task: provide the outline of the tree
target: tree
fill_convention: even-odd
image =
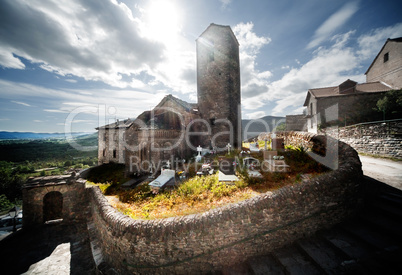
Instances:
[[[376,106],[376,110],[383,113],[383,119],[393,119],[402,118],[402,90],[393,90],[386,92],[383,98],[380,98],[377,102]]]

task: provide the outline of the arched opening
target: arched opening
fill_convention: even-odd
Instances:
[[[55,191],[51,191],[44,196],[43,201],[43,214],[44,222],[46,222],[54,220],[62,219],[63,201],[63,195],[59,192]]]

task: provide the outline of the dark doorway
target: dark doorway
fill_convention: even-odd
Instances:
[[[56,191],[53,191],[48,193],[44,196],[43,203],[43,212],[44,222],[50,221],[53,220],[62,219],[63,201],[63,197],[61,193]]]

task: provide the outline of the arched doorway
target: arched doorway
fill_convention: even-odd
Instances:
[[[63,195],[59,192],[55,191],[51,191],[44,196],[43,201],[43,214],[44,222],[50,221],[53,220],[62,219],[63,201]]]

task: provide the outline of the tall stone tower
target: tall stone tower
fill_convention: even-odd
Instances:
[[[241,110],[240,106],[241,102],[240,81],[239,44],[230,26],[226,26],[211,24],[200,36],[196,41],[197,51],[197,82],[198,104],[199,112],[201,116],[211,127],[210,145],[219,149],[223,149],[229,143],[235,148],[241,146]]]

